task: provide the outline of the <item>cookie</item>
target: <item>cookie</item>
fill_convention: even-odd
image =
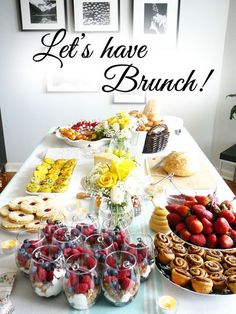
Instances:
[[[9,206],[8,205],[4,205],[4,206],[0,208],[0,216],[4,217],[8,217],[10,211],[9,210]]]
[[[36,212],[36,216],[40,219],[45,219],[49,218],[53,215],[56,214],[60,214],[60,213],[64,215],[65,211],[65,208],[57,203],[53,201],[48,201],[43,209]]]
[[[22,202],[23,202],[25,198],[27,198],[27,196],[25,197],[18,197],[10,201],[9,202],[8,204],[11,210],[20,210],[20,206]]]
[[[34,221],[34,215],[32,214],[27,214],[21,211],[13,211],[11,212],[10,212],[8,217],[10,222],[21,224],[26,224],[32,221],[33,219]]]
[[[18,223],[14,223],[9,221],[8,218],[2,218],[1,221],[1,225],[3,229],[4,227],[4,229],[12,231],[15,230],[22,228],[24,225],[25,224]]]
[[[42,210],[44,207],[44,203],[42,199],[37,196],[28,196],[21,202],[20,206],[20,210],[27,214],[31,214],[35,213],[39,210]]]
[[[36,219],[32,221],[26,224],[25,223],[25,227],[26,229],[37,230],[39,229],[41,225],[41,221]]]

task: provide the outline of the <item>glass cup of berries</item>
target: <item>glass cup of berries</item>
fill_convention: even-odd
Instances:
[[[83,242],[82,237],[80,231],[75,227],[71,227],[65,226],[60,228],[59,228],[53,233],[52,240],[52,244],[57,246],[61,248],[62,251],[65,258],[65,259],[69,257],[71,255],[78,253],[83,253],[84,249],[83,248]]]
[[[105,298],[115,306],[122,306],[127,304],[131,302],[136,295],[138,291],[140,284],[140,277],[136,257],[132,254],[128,252],[124,251],[114,251],[107,256],[105,262],[105,268],[103,274],[103,289]]]
[[[74,254],[69,257],[66,261],[66,272],[63,285],[65,294],[70,305],[74,308],[78,310],[85,310],[89,308],[94,305],[100,292],[100,280],[99,275],[96,269],[97,265],[96,259],[92,256],[88,254]]]
[[[33,252],[30,265],[29,275],[32,287],[35,293],[40,296],[48,298],[49,297],[58,295],[63,289],[63,279],[65,274],[64,263],[64,257],[60,247],[53,245],[44,245],[39,247]]]
[[[103,221],[102,226],[101,232],[102,232],[104,236],[110,236],[113,242],[114,251],[115,250],[123,250],[124,248],[125,239],[128,233],[128,224],[124,221],[120,222],[120,224],[118,225],[114,225],[114,223],[112,219],[107,219]]]
[[[63,223],[65,217],[61,215],[55,215],[55,216],[48,218],[47,216],[45,217],[43,216],[41,220],[41,234],[44,238],[45,237],[47,244],[52,244],[52,240],[54,232],[58,229],[66,225]]]
[[[106,256],[114,250],[112,238],[107,234],[101,234],[94,234],[87,237],[84,243],[84,247],[90,251],[91,251],[94,256],[98,262],[98,267],[99,271],[102,271],[104,264]]]
[[[130,233],[126,239],[125,240],[125,250],[131,253],[136,257],[140,275],[140,279],[141,281],[145,281],[150,275],[153,267],[154,267],[154,250],[152,237],[150,235],[143,233]]]
[[[83,239],[85,239],[89,236],[93,234],[97,234],[98,233],[100,228],[99,225],[98,220],[93,216],[89,214],[82,220],[78,221],[76,216],[73,217],[73,221],[76,222],[76,227],[80,232],[83,236],[82,235]]]
[[[38,247],[39,247],[43,245],[45,241],[45,236],[41,237],[40,238],[39,233],[35,233],[35,229],[30,229],[19,232],[17,235],[16,238],[17,245],[16,246],[16,251],[15,258],[17,267],[23,272],[28,275],[29,273],[30,263],[33,251]]]

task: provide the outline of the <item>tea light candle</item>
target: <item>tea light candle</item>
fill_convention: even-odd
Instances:
[[[4,240],[6,241],[2,241],[0,244],[0,248],[2,252],[8,254],[13,253],[16,245],[16,241],[14,240]]]
[[[160,298],[158,302],[158,313],[161,314],[175,314],[177,311],[177,301],[174,297],[165,295],[161,297]]]

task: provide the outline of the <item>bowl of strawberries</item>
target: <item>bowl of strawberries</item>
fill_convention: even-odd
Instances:
[[[181,193],[171,194],[171,197],[167,197],[167,202],[166,209],[170,212],[167,216],[169,225],[172,231],[181,238],[188,243],[207,248],[225,250],[235,248],[236,250],[236,207],[234,211],[233,201],[226,200],[219,202],[214,191],[214,193],[206,195],[194,194],[196,195]]]

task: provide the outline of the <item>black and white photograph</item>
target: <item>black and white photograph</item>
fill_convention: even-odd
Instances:
[[[152,3],[154,4],[149,3],[145,3],[144,6],[144,33],[147,34],[165,34],[167,30],[167,4],[165,3]]]
[[[34,30],[55,29],[55,30],[60,28],[65,27],[65,15],[64,0],[20,0],[22,24],[22,28],[26,30]]]
[[[106,31],[113,32],[118,32],[119,28],[119,0],[97,0],[99,1],[91,0],[87,1],[81,0],[74,0],[74,13],[75,31],[100,32]]]
[[[164,48],[168,48],[175,47],[177,42],[178,24],[179,0],[133,0],[133,35],[134,39],[138,40],[142,39],[153,44],[158,47]]]
[[[57,21],[57,13],[56,0],[29,0],[31,24],[32,23],[56,23]]]
[[[93,2],[95,3],[89,2],[83,2],[83,24],[86,25],[109,25],[111,21],[110,20],[110,3],[108,2]]]

